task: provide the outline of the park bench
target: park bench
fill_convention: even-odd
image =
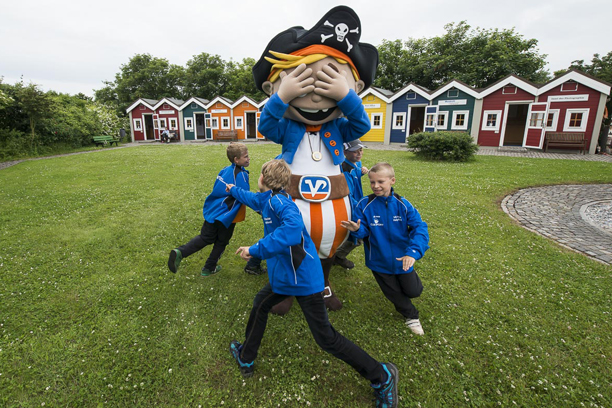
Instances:
[[[102,135],[100,136],[93,136],[93,142],[94,142],[96,146],[105,146],[110,144],[112,147],[112,143],[115,143],[116,146],[118,146],[119,139],[116,138],[112,136]]]
[[[584,133],[574,133],[552,132],[547,132],[545,138],[545,142],[544,151],[547,152],[549,147],[573,147],[585,152],[586,155],[587,148],[586,141]]]
[[[237,131],[235,130],[221,130],[217,132],[216,139],[220,141],[226,140],[231,141],[235,141],[237,138]]]

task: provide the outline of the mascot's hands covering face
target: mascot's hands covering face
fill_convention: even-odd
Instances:
[[[330,288],[329,277],[335,251],[347,236],[347,230],[341,227],[341,222],[351,219],[351,209],[346,180],[340,168],[344,159],[343,144],[361,137],[370,130],[369,118],[357,94],[372,84],[378,63],[378,52],[371,44],[360,43],[361,25],[358,17],[353,10],[345,6],[338,6],[326,13],[313,28],[293,27],[275,36],[268,45],[253,70],[256,86],[270,96],[261,114],[258,131],[267,138],[282,145],[282,157],[292,169],[292,182],[287,191],[294,198],[321,259],[325,281],[325,303],[330,310],[339,310],[343,305]],[[292,297],[271,309],[273,313],[284,314],[290,309]]]
[[[349,65],[339,63],[333,58],[327,57],[321,60],[308,65],[303,63],[296,67],[281,72],[278,79],[274,84],[267,80],[262,86],[264,92],[269,95],[276,93],[285,104],[289,104],[289,107],[285,113],[284,117],[309,125],[320,125],[340,117],[342,113],[336,102],[345,98],[351,89],[358,93],[364,89],[364,82],[360,80],[355,80]]]

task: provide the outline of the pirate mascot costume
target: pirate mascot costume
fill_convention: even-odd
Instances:
[[[341,166],[344,161],[343,143],[358,139],[370,130],[370,120],[357,94],[372,84],[378,63],[378,53],[374,46],[360,42],[361,26],[359,18],[353,10],[345,6],[338,6],[326,13],[310,31],[299,26],[283,31],[271,40],[253,70],[256,86],[270,96],[261,114],[258,131],[267,138],[282,145],[282,157],[290,167],[293,175],[290,192],[301,212],[307,229],[316,246],[324,270],[326,306],[331,310],[339,310],[343,305],[330,288],[329,277],[335,251],[347,238],[349,232],[340,223],[351,218],[349,191]],[[273,313],[284,314],[291,308],[292,298],[274,307]]]

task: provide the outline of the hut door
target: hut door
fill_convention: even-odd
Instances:
[[[258,129],[260,118],[261,112],[257,112],[256,115],[256,121],[257,129]],[[257,139],[265,139],[265,138],[262,134],[257,131]]]
[[[434,106],[427,106],[425,109],[424,132],[435,132],[437,125],[437,118],[438,106],[436,105]]]
[[[159,140],[160,139],[159,124],[159,116],[158,114],[154,114],[153,117],[153,122],[154,136],[155,140]]]
[[[548,102],[537,102],[529,104],[529,108],[527,118],[523,143],[523,147],[541,149],[543,144],[546,124],[546,120],[548,109]]]
[[[205,113],[205,127],[206,139],[208,140],[212,140],[213,138],[212,132],[211,113]]]

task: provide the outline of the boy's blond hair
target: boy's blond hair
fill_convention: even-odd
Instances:
[[[389,163],[385,162],[379,162],[370,168],[369,172],[372,173],[385,173],[390,177],[395,177],[395,173],[393,168]]]
[[[265,186],[272,190],[279,190],[287,188],[289,186],[291,177],[291,170],[284,160],[274,159],[263,164],[261,172],[262,176],[262,181]]]
[[[246,145],[242,143],[231,142],[228,146],[226,150],[227,157],[232,164],[234,163],[234,159],[236,158],[240,158],[242,156],[246,153],[248,153],[248,149]]]

